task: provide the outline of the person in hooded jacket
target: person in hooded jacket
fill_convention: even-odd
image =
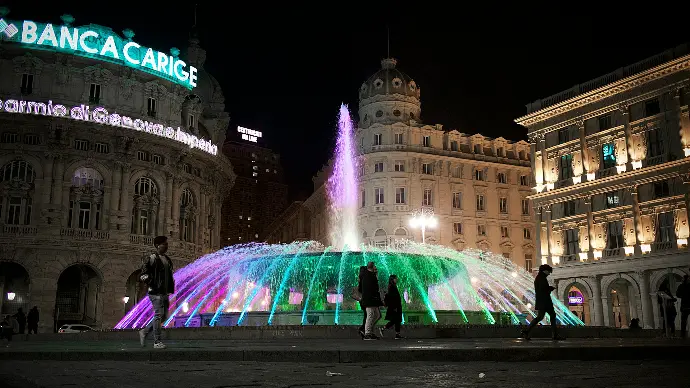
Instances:
[[[544,319],[545,316],[548,312],[552,330],[552,336],[553,340],[560,340],[564,339],[557,334],[557,325],[555,309],[551,297],[551,293],[555,288],[549,285],[547,277],[551,274],[553,270],[551,266],[544,264],[539,267],[539,272],[534,281],[535,291],[535,309],[538,313],[536,317],[532,320],[527,328],[521,332],[521,336],[529,341],[530,337],[530,333],[534,326],[535,326]]]
[[[396,340],[405,338],[400,334],[402,319],[402,299],[399,291],[397,287],[398,277],[393,274],[389,276],[388,291],[384,298],[384,302],[387,309],[385,319],[389,321],[384,327],[383,331],[392,328],[390,327],[395,327],[396,336],[394,337]]]

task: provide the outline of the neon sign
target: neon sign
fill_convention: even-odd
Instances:
[[[581,296],[570,296],[569,298],[568,296],[569,304],[574,305],[582,304],[583,302],[583,297]]]
[[[245,140],[252,142],[257,143],[258,139],[258,138],[262,137],[262,132],[253,130],[239,126],[238,127],[238,131],[241,135],[242,139]]]
[[[171,49],[171,55],[166,54],[143,46],[127,38],[122,38],[106,27],[91,25],[77,28],[69,26],[59,26],[48,23],[44,24],[26,20],[22,22],[6,21],[0,18],[0,39],[18,43],[31,48],[56,50],[133,67],[184,86],[190,90],[197,86],[197,69],[178,58],[179,49]],[[125,32],[130,38],[134,35],[130,30],[131,35]]]
[[[42,116],[50,116],[94,123],[116,127],[125,128],[148,133],[186,144],[193,149],[198,149],[213,155],[217,155],[218,147],[207,140],[198,138],[194,135],[187,133],[179,128],[175,129],[158,123],[154,123],[109,112],[104,107],[90,107],[84,104],[69,108],[63,105],[55,104],[49,100],[47,104],[40,102],[9,99],[4,101],[0,100],[0,112],[19,114],[28,114]]]

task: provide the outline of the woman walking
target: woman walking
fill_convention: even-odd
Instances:
[[[357,290],[358,294],[357,296],[360,307],[363,313],[363,317],[362,324],[358,330],[360,335],[362,339],[364,339],[365,333],[365,327],[367,318],[367,314],[366,307],[362,301],[362,279],[364,275],[367,271],[367,266],[360,266],[359,273],[358,277],[359,279]]]
[[[392,274],[389,278],[387,295],[385,295],[384,302],[387,309],[385,319],[389,321],[385,326],[383,330],[389,329],[394,326],[396,334],[394,338],[397,340],[405,338],[400,334],[402,319],[402,303],[401,296],[397,287],[398,278],[397,275]]]

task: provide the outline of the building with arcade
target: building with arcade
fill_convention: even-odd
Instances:
[[[124,30],[121,35],[106,27],[91,24],[77,25],[72,17],[65,14],[59,24],[9,19],[6,8],[0,17],[0,244],[0,308],[3,315],[37,305],[40,313],[39,331],[50,331],[59,323],[84,323],[96,328],[111,328],[147,291],[136,282],[142,256],[152,251],[152,239],[159,234],[170,238],[170,255],[177,268],[219,247],[222,198],[235,180],[231,164],[221,153],[229,121],[220,84],[203,69],[207,54],[193,32],[185,49],[171,48],[167,54],[135,42],[133,30]]]
[[[575,311],[586,324],[625,327],[636,317],[645,328],[661,327],[662,314],[657,293],[666,287],[673,295],[683,275],[690,273],[688,242],[688,183],[690,179],[690,52],[685,44],[527,105],[528,114],[515,121],[528,128],[534,175],[534,192],[530,197],[536,210],[536,249],[541,263],[550,263],[555,269],[550,278],[555,282],[557,297]]]

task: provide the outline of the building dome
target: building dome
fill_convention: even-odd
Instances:
[[[359,105],[360,127],[365,128],[375,123],[390,124],[397,122],[409,122],[409,120],[419,120],[421,111],[420,96],[420,88],[412,78],[400,70],[396,68],[397,60],[392,58],[388,58],[381,61],[382,68],[372,75],[360,86],[359,95]]]

